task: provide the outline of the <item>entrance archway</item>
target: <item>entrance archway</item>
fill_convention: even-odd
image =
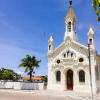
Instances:
[[[67,90],[73,90],[73,72],[70,68],[67,72],[67,77],[66,75],[67,80],[66,78],[67,84]]]

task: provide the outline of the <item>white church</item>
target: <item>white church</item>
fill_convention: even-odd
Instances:
[[[65,18],[65,26],[66,28],[63,42],[57,47],[55,48],[53,47],[54,43],[53,38],[51,35],[48,43],[48,84],[47,88],[52,90],[65,91],[70,91],[79,92],[90,93],[92,89],[92,91],[94,94],[100,91],[100,57],[96,52],[94,41],[94,32],[92,28],[93,27],[90,27],[88,33],[87,31],[88,37],[88,45],[86,46],[77,41],[76,32],[76,18],[72,4],[72,1],[70,0],[67,14]]]

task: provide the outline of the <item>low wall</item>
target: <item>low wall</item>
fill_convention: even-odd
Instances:
[[[37,83],[23,82],[14,82],[4,81],[0,81],[0,88],[3,89],[10,89],[23,90],[40,90],[44,89],[44,83]]]

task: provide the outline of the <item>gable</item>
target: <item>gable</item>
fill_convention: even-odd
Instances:
[[[85,46],[77,42],[70,40],[72,39],[68,39],[65,41],[61,43],[63,44],[61,44],[50,53],[48,54],[48,58],[53,58],[54,59],[58,57],[58,56],[61,57],[63,56],[61,55],[64,55],[66,51],[66,54],[69,50],[70,52],[71,53],[76,54],[83,55],[87,56],[88,54],[88,47]]]

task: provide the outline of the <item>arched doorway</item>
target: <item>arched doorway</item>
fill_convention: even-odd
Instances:
[[[67,77],[66,75],[67,80],[66,78],[67,84],[67,90],[73,90],[73,72],[70,68],[67,72]]]

